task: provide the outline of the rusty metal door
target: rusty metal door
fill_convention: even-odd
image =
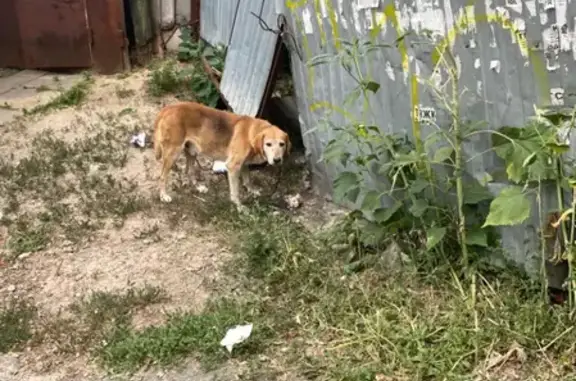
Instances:
[[[20,34],[23,59],[26,68],[86,68],[91,67],[92,62],[90,46],[91,42],[85,2],[95,0],[15,0]],[[0,0],[1,3],[7,0]]]
[[[16,15],[16,0],[0,0],[0,54],[0,67],[21,67],[24,65],[21,48],[21,43],[18,22]]]
[[[92,43],[91,50],[93,66],[99,72],[103,74],[110,74],[122,71],[129,65],[128,59],[125,55],[128,44],[125,37],[125,30],[123,2],[118,0],[87,0],[87,7],[88,21],[91,34]]]

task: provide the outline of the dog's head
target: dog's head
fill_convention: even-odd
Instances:
[[[285,155],[289,155],[291,148],[291,143],[288,134],[283,131],[279,128],[275,126],[266,128],[256,135],[253,144],[254,149],[259,155],[263,156],[270,165],[278,164],[282,162]]]

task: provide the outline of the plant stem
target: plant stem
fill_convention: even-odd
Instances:
[[[547,296],[548,281],[546,269],[546,264],[548,256],[547,249],[547,243],[545,235],[547,231],[547,223],[546,218],[542,219],[543,215],[542,200],[541,196],[542,194],[542,183],[540,178],[538,181],[537,204],[538,202],[538,214],[542,223],[541,222],[540,234],[541,256],[540,273],[542,285],[542,297],[543,302],[546,302]]]
[[[573,247],[575,236],[575,229],[574,218],[576,210],[576,188],[573,188],[572,192],[572,202],[571,204],[572,214],[569,219],[570,223],[570,231],[569,242],[567,246],[567,258],[569,270],[569,284],[569,306],[571,311],[573,311],[575,306],[574,305],[576,288],[574,283],[575,281],[574,275],[573,260]]]

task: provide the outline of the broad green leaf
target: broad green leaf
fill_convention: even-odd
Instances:
[[[411,207],[409,209],[410,213],[411,213],[416,217],[418,218],[422,216],[428,208],[429,205],[427,200],[425,199],[418,199],[416,200],[415,200]]]
[[[493,177],[488,173],[485,172],[481,177],[479,181],[480,185],[485,186],[489,183],[493,181]]]
[[[364,88],[371,92],[375,93],[379,90],[380,86],[381,85],[373,81],[369,81],[364,84]]]
[[[472,180],[464,181],[463,186],[464,200],[464,204],[470,205],[477,204],[482,201],[492,199],[493,197],[491,193],[475,179],[470,179]]]
[[[445,146],[438,149],[435,153],[433,159],[434,162],[440,163],[444,162],[450,158],[453,152],[453,148],[449,146]]]
[[[379,223],[385,223],[402,207],[402,203],[398,201],[396,201],[391,207],[385,208],[380,208],[374,211],[374,220]]]
[[[353,172],[348,171],[344,171],[338,175],[338,176],[334,181],[334,192],[337,197],[341,199],[348,195],[350,193],[358,195],[356,192],[359,191],[359,179],[357,174]]]
[[[415,180],[410,184],[409,192],[413,194],[417,194],[421,192],[429,186],[429,182],[423,179],[419,178]]]
[[[469,245],[474,245],[478,246],[487,247],[488,245],[487,240],[487,236],[486,231],[481,229],[482,228],[473,228],[475,229],[471,229],[466,232],[466,244]]]
[[[555,133],[554,129],[544,125],[543,123],[536,123],[532,122],[522,128],[510,127],[504,127],[499,130],[499,134],[492,134],[492,141],[495,153],[500,157],[505,160],[507,176],[510,181],[517,183],[521,183],[526,180],[547,179],[551,179],[555,178],[555,173],[548,162],[549,156],[549,148],[544,144],[554,139]]]
[[[427,250],[432,250],[437,244],[441,242],[444,237],[446,233],[446,228],[444,227],[432,227],[434,228],[427,229],[426,232],[427,239],[426,240],[426,246]]]
[[[381,201],[380,199],[381,193],[374,190],[370,190],[365,194],[362,202],[361,209],[364,211],[373,211],[381,207]]]
[[[498,196],[491,202],[489,214],[486,219],[485,224],[481,227],[491,226],[514,225],[521,224],[530,216],[531,208],[531,204],[523,192],[521,187],[515,186],[511,186],[502,190]]]
[[[353,187],[347,191],[344,195],[345,198],[349,201],[353,203],[356,203],[358,199],[358,197],[360,193],[360,187],[358,186],[354,187]]]
[[[394,157],[394,164],[397,166],[403,166],[415,164],[420,162],[421,161],[419,156],[417,152],[415,151],[411,151],[407,154],[399,153]]]

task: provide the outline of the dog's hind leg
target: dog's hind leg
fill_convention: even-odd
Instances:
[[[164,147],[161,152],[162,152],[162,166],[160,178],[159,194],[161,201],[168,203],[172,201],[172,198],[168,194],[166,190],[168,183],[170,172],[175,161],[182,150],[182,146],[178,147],[172,147],[168,148]]]
[[[190,178],[192,184],[196,189],[200,193],[205,193],[209,190],[205,185],[199,184],[199,180],[200,168],[199,163],[197,159],[197,152],[195,148],[192,143],[187,143],[184,148],[184,151],[186,159],[186,167],[185,172]]]

